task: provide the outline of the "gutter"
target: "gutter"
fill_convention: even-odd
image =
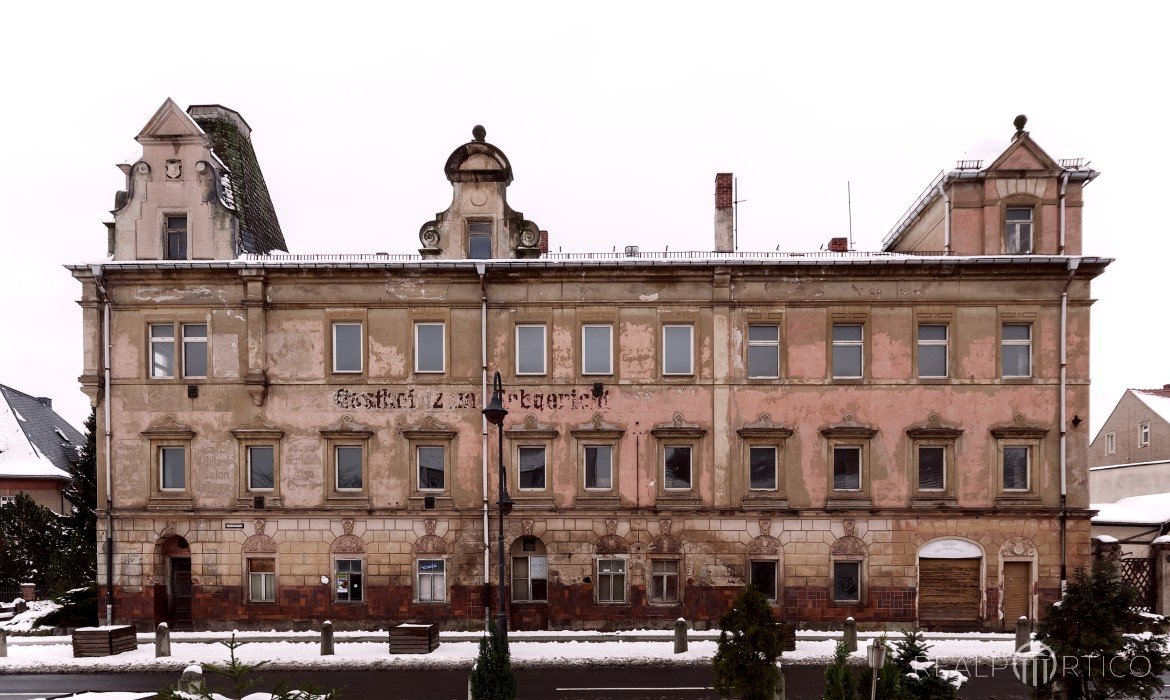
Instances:
[[[107,584],[106,607],[106,625],[113,625],[113,609],[114,605],[113,588],[114,523],[112,513],[111,445],[112,441],[110,395],[111,380],[110,365],[110,300],[104,285],[101,263],[90,266],[102,306],[103,346],[103,389],[102,396],[103,410],[104,458],[107,531],[106,542],[106,574]]]

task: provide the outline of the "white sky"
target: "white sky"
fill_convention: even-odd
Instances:
[[[514,164],[509,203],[550,232],[552,250],[604,250],[636,243],[646,250],[712,249],[713,179],[717,171],[733,171],[739,179],[741,250],[814,250],[847,230],[846,181],[852,182],[855,247],[872,251],[932,177],[985,138],[1008,139],[1016,113],[1027,113],[1031,135],[1055,158],[1086,157],[1104,174],[1086,189],[1085,253],[1119,259],[1094,285],[1092,425],[1095,431],[1126,387],[1159,387],[1170,380],[1164,360],[1170,332],[1157,297],[1169,251],[1165,219],[1150,218],[1162,193],[1156,176],[1168,161],[1164,28],[1170,11],[1158,3],[1109,7],[1100,2],[868,3],[419,3],[370,6],[341,2],[309,5],[209,1],[197,3],[20,3],[8,8],[0,39],[0,300],[0,383],[54,399],[57,410],[79,427],[89,409],[75,379],[81,373],[79,287],[60,265],[104,258],[108,212],[124,179],[114,166],[141,153],[133,138],[168,95],[181,104],[222,103],[245,115],[291,252],[414,252],[419,226],[448,205],[451,191],[441,166],[478,122]]]

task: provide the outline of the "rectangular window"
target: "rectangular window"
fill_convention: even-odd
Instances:
[[[833,324],[832,331],[832,374],[834,378],[861,378],[863,374],[863,326],[859,324]]]
[[[161,490],[182,490],[186,488],[185,479],[185,458],[186,448],[178,446],[159,448],[159,454],[161,486]]]
[[[777,561],[751,561],[749,572],[751,585],[762,593],[768,600],[777,600]]]
[[[780,365],[779,344],[779,325],[749,325],[748,332],[748,377],[753,378],[778,378]]]
[[[749,452],[750,490],[775,490],[777,486],[777,450],[773,447],[750,447]]]
[[[1139,425],[1139,446],[1144,447],[1149,446],[1151,440],[1150,431],[1151,429],[1149,421],[1143,422]]]
[[[150,324],[151,378],[173,378],[175,374],[175,336],[173,323],[165,324]]]
[[[276,598],[275,579],[275,558],[250,558],[248,562],[249,592],[249,601],[254,602],[275,602]]]
[[[1002,367],[1003,377],[1028,377],[1032,376],[1031,357],[1031,324],[1002,324]]]
[[[693,374],[693,325],[663,325],[663,373],[667,375],[688,375]]]
[[[546,361],[546,327],[542,325],[516,325],[516,362],[517,374],[524,374],[541,375],[546,373],[545,365]]]
[[[612,375],[612,325],[583,325],[582,330],[582,373],[588,375]]]
[[[421,559],[417,561],[418,571],[418,601],[423,602],[442,602],[446,600],[445,579],[445,561],[440,559]]]
[[[1010,207],[1006,209],[1005,224],[1005,252],[1009,254],[1030,254],[1032,250],[1033,209],[1029,207]]]
[[[357,559],[338,559],[336,563],[335,586],[336,600],[342,602],[359,602],[363,600],[364,591],[362,567],[362,561]]]
[[[665,446],[664,453],[664,490],[691,490],[692,478],[692,471],[691,446]]]
[[[419,446],[417,450],[418,468],[418,489],[423,490],[443,490],[445,486],[445,448],[441,446]]]
[[[918,376],[924,378],[939,378],[948,376],[948,326],[944,324],[918,324]]]
[[[1106,452],[1108,455],[1112,455],[1116,453],[1116,432],[1110,432],[1106,434]]]
[[[468,223],[469,231],[469,250],[468,257],[472,259],[488,259],[492,258],[492,223],[483,221],[473,221]]]
[[[166,215],[165,232],[166,260],[184,260],[188,259],[187,215]]]
[[[0,506],[6,505],[15,502],[15,496],[11,496],[5,495],[7,496],[0,496]]]
[[[833,451],[834,489],[840,491],[861,491],[861,448],[856,446],[834,446]]]
[[[182,324],[183,348],[183,377],[188,378],[203,378],[207,376],[208,359],[207,324]]]
[[[918,451],[918,489],[922,491],[940,491],[945,489],[945,448],[940,446],[919,446]]]
[[[652,602],[667,603],[679,602],[679,560],[652,560],[651,585],[650,598]]]
[[[333,373],[361,373],[363,365],[363,329],[361,323],[344,322],[346,323],[332,323],[333,341]]]
[[[625,588],[625,561],[620,559],[598,559],[597,590],[598,602],[606,603],[625,602],[626,597]]]
[[[1025,491],[1029,489],[1030,455],[1030,448],[1026,446],[1004,446],[1003,451],[1003,487],[1005,491]]]
[[[335,446],[336,490],[361,490],[363,486],[363,448],[359,446]]]
[[[519,489],[524,490],[543,490],[546,485],[546,453],[544,447],[519,447]]]
[[[839,561],[833,563],[833,599],[837,602],[860,602],[860,583],[861,563],[854,561]]]
[[[274,486],[274,466],[275,448],[271,446],[248,446],[246,451],[248,464],[248,490],[272,490]]]
[[[584,446],[585,470],[585,489],[608,490],[612,488],[612,447],[608,445]]]
[[[415,373],[443,373],[445,369],[445,327],[443,323],[416,323],[415,328]]]
[[[512,585],[514,601],[542,601],[547,600],[547,557],[543,555],[513,556]]]

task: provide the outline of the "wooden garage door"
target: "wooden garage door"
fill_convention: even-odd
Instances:
[[[940,626],[948,626],[978,623],[981,597],[980,584],[980,559],[919,559],[918,617],[921,625],[934,624]]]
[[[1031,599],[1031,562],[1005,562],[1003,566],[1003,601],[1004,618],[1003,622],[1005,629],[1013,629],[1017,620],[1022,616],[1031,617],[1030,603]]]

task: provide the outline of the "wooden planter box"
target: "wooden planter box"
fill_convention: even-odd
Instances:
[[[389,629],[389,653],[396,654],[412,653],[417,654],[428,654],[439,646],[438,631],[435,625],[405,623]]]
[[[107,656],[137,649],[136,627],[129,625],[82,628],[75,629],[72,636],[73,650],[74,657],[84,657]]]

